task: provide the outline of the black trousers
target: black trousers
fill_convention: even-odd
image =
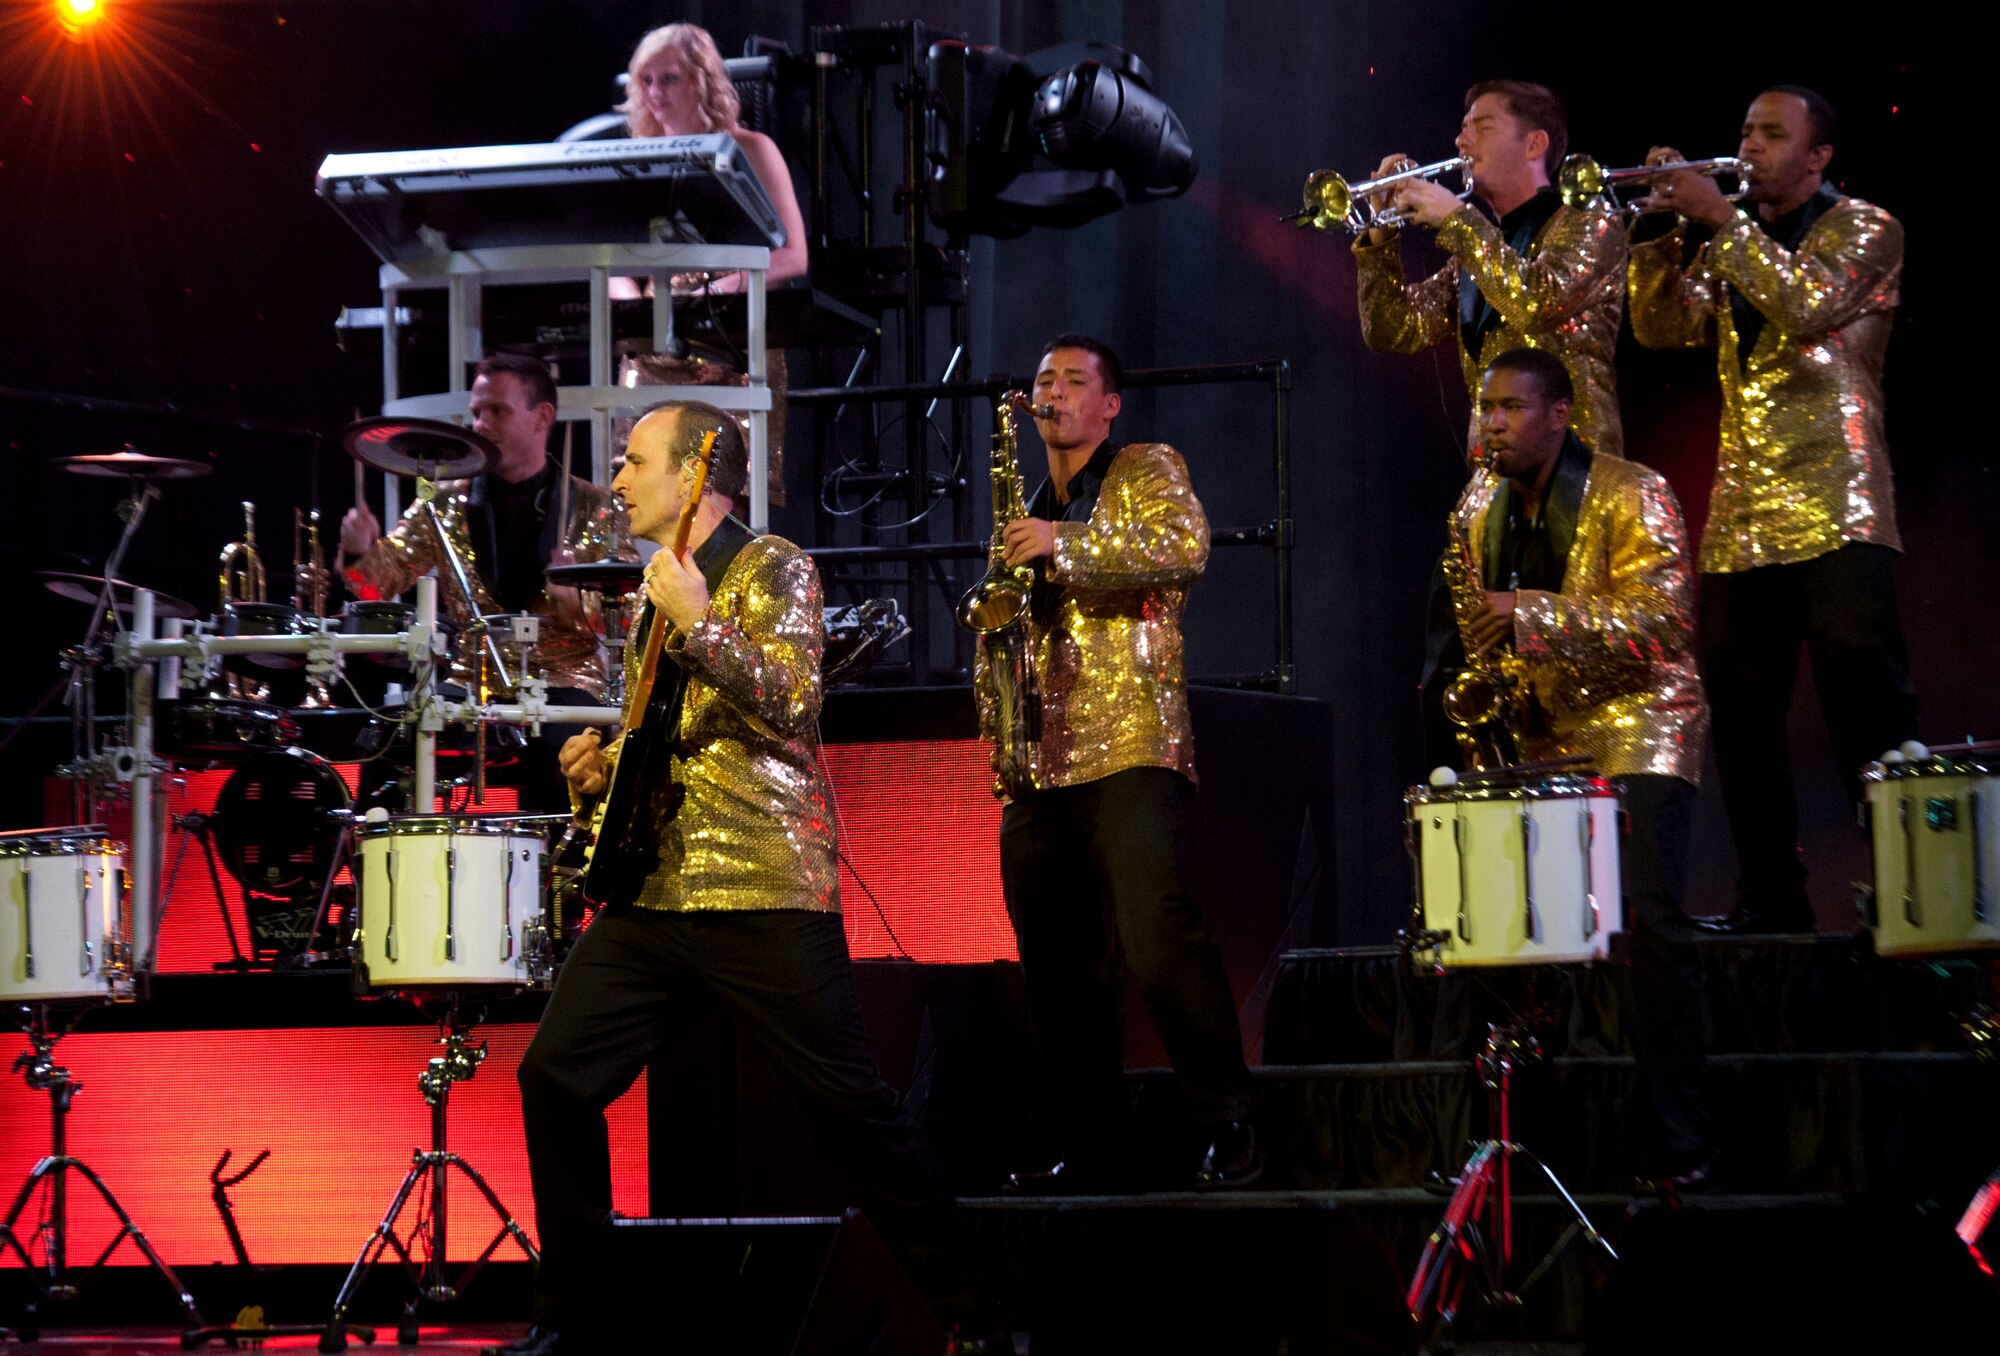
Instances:
[[[1896,595],[1896,551],[1870,543],[1853,543],[1813,560],[1703,576],[1698,633],[1702,672],[1712,710],[1716,763],[1739,864],[1739,900],[1759,910],[1794,912],[1808,907],[1798,846],[1798,810],[1792,782],[1786,720],[1802,646],[1810,661],[1828,732],[1850,802],[1861,800],[1860,767],[1917,734],[1916,694],[1909,672]]]
[[[801,911],[674,913],[628,908],[606,911],[585,931],[567,960],[518,1073],[541,1252],[533,1308],[535,1323],[560,1330],[574,1314],[595,1233],[611,1211],[611,1173],[605,1108],[632,1085],[655,1052],[686,1034],[715,1003],[727,1004],[801,1096],[815,1139],[831,1164],[847,1173],[858,1199],[932,1297],[951,1280],[942,1276],[949,1191],[922,1134],[877,1069],[865,1034],[839,914]]]
[[[1030,1014],[1061,1108],[1066,1154],[1077,1159],[1117,1162],[1125,1110],[1120,999],[1128,966],[1165,1045],[1184,1096],[1203,1130],[1251,1118],[1251,1091],[1236,1012],[1218,949],[1187,889],[1195,809],[1194,784],[1169,768],[1131,768],[1082,785],[1033,792],[1010,803],[1003,813],[1000,850],[1004,894],[1017,937]]]
[[[1693,927],[1683,911],[1695,787],[1676,777],[1635,774],[1615,779],[1622,791],[1628,829],[1621,840],[1621,873],[1632,968],[1636,1056],[1655,1111],[1668,1173],[1687,1170],[1706,1158],[1711,1150],[1709,1109],[1705,1087],[1705,1023],[1703,975],[1693,944]]]

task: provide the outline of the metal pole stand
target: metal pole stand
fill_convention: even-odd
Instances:
[[[188,1289],[156,1251],[102,1179],[84,1161],[67,1153],[66,1120],[72,1100],[83,1086],[53,1060],[53,1049],[62,1033],[51,1033],[46,1003],[21,1008],[21,1027],[32,1048],[14,1059],[12,1069],[23,1074],[30,1089],[49,1093],[51,1113],[51,1151],[29,1172],[0,1228],[0,1256],[11,1250],[34,1280],[38,1296],[26,1305],[21,1323],[12,1335],[28,1343],[38,1339],[42,1306],[74,1299],[79,1292],[68,1263],[68,1172],[79,1172],[117,1218],[121,1227],[99,1257],[86,1270],[96,1272],[128,1236],[174,1291],[181,1305],[183,1338],[205,1324]],[[46,1188],[47,1200],[39,1222],[23,1241],[15,1226],[38,1187]],[[46,1262],[38,1268],[31,1248],[36,1237],[41,1238]]]
[[[1476,1062],[1484,1086],[1489,1090],[1489,1137],[1477,1143],[1456,1178],[1442,1221],[1429,1236],[1406,1293],[1406,1305],[1420,1326],[1431,1316],[1448,1326],[1456,1323],[1469,1276],[1498,1309],[1519,1309],[1524,1297],[1578,1232],[1616,1261],[1618,1255],[1596,1229],[1580,1205],[1552,1170],[1511,1137],[1511,1085],[1514,1072],[1541,1057],[1539,1043],[1522,1017],[1502,1025],[1489,1025],[1489,1037]],[[1523,1158],[1544,1175],[1573,1216],[1569,1226],[1516,1290],[1508,1286],[1513,1260],[1513,1207],[1512,1160]]]
[[[465,1290],[504,1240],[511,1236],[532,1263],[540,1263],[538,1251],[479,1172],[447,1146],[447,1118],[451,1085],[471,1079],[486,1056],[485,1042],[469,1038],[477,1020],[464,1018],[458,995],[440,995],[443,1004],[435,1014],[444,1054],[432,1058],[417,1084],[431,1110],[432,1148],[413,1150],[412,1164],[373,1235],[363,1246],[336,1299],[332,1315],[317,1346],[323,1354],[345,1350],[349,1311],[367,1276],[386,1250],[394,1250],[416,1293],[406,1303],[396,1331],[399,1345],[415,1345],[419,1337],[416,1316],[420,1302],[452,1302]],[[501,1223],[491,1240],[452,1285],[446,1271],[448,1170],[455,1167],[469,1178]],[[417,1218],[406,1239],[396,1234],[395,1225],[414,1192],[418,1197]]]

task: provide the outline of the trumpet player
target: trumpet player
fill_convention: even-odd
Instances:
[[[1576,390],[1570,425],[1595,452],[1623,455],[1613,359],[1623,306],[1626,232],[1607,205],[1565,206],[1551,184],[1568,142],[1566,111],[1560,98],[1543,85],[1494,79],[1470,87],[1456,144],[1475,202],[1465,202],[1432,179],[1411,178],[1382,191],[1374,206],[1394,208],[1405,221],[1434,230],[1450,261],[1429,277],[1410,283],[1403,276],[1396,231],[1381,226],[1367,229],[1354,241],[1362,335],[1369,348],[1410,354],[1456,339],[1467,389],[1476,391],[1483,363],[1497,353],[1520,346],[1546,349],[1562,359]],[[1384,159],[1378,178],[1414,163],[1400,153]]]
[[[1030,634],[1043,713],[1028,785],[1003,810],[1000,853],[1004,894],[1017,938],[1030,1012],[1058,1096],[1064,1158],[1052,1168],[1012,1174],[1011,1190],[1062,1193],[1128,1189],[1134,1185],[1124,1133],[1119,956],[1133,974],[1209,1147],[1191,1175],[1196,1186],[1244,1186],[1259,1177],[1264,1159],[1251,1125],[1251,1090],[1234,1003],[1218,949],[1189,893],[1185,868],[1192,845],[1195,774],[1179,621],[1188,591],[1203,572],[1209,549],[1209,526],[1181,456],[1167,444],[1114,445],[1110,433],[1122,406],[1122,365],[1111,347],[1090,336],[1066,333],[1049,342],[1032,387],[1049,475],[1020,518],[999,527],[1007,566],[1034,565]],[[996,702],[982,662],[979,686],[983,728],[992,732]]]
[[[1797,813],[1787,745],[1786,716],[1802,647],[1810,659],[1825,721],[1850,801],[1859,802],[1862,763],[1916,735],[1915,698],[1898,614],[1896,564],[1900,548],[1882,406],[1882,366],[1899,294],[1903,247],[1900,223],[1879,207],[1841,193],[1824,179],[1838,132],[1833,108],[1819,94],[1798,86],[1776,86],[1756,96],[1744,119],[1738,156],[1749,165],[1749,188],[1739,208],[1704,174],[1667,175],[1643,206],[1657,213],[1640,222],[1629,268],[1634,333],[1648,347],[1717,346],[1723,401],[1717,464],[1700,554],[1703,585],[1699,644],[1705,678],[1714,701],[1717,767],[1740,864],[1736,908],[1712,926],[1727,932],[1810,931],[1814,923],[1797,846]],[[1688,222],[1714,234],[1686,263]],[[1649,164],[1682,160],[1674,148],[1655,147]]]
[[[1563,363],[1547,351],[1519,348],[1500,353],[1485,368],[1477,400],[1479,434],[1492,474],[1475,475],[1453,513],[1478,557],[1484,597],[1468,600],[1462,646],[1475,663],[1488,663],[1503,646],[1519,657],[1527,718],[1514,734],[1523,761],[1584,755],[1620,788],[1628,828],[1621,846],[1622,882],[1632,957],[1637,1052],[1658,1128],[1654,1165],[1659,1180],[1683,1191],[1705,1186],[1714,1172],[1704,1085],[1702,983],[1683,906],[1692,807],[1709,716],[1693,654],[1693,581],[1680,508],[1664,478],[1642,465],[1592,452],[1571,425],[1571,381]]]

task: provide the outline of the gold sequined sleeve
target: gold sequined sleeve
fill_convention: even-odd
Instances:
[[[1514,629],[1516,652],[1526,659],[1549,659],[1583,668],[1601,668],[1605,663],[1660,665],[1684,652],[1692,619],[1693,587],[1683,521],[1677,502],[1664,479],[1649,469],[1636,477],[1637,495],[1620,496],[1613,526],[1602,545],[1609,558],[1608,589],[1595,594],[1574,595],[1531,590],[1517,591]]]
[[[374,589],[384,598],[396,598],[438,565],[441,558],[435,534],[422,518],[423,504],[414,501],[405,511],[395,526],[373,544],[347,568],[349,577]],[[449,505],[440,503],[440,513],[449,514]]]
[[[1444,341],[1452,336],[1458,285],[1457,265],[1450,262],[1428,277],[1412,285],[1403,280],[1399,241],[1394,238],[1380,245],[1368,243],[1365,234],[1356,238],[1352,250],[1357,266],[1357,295],[1362,336],[1367,347],[1384,352],[1415,354]]]
[[[1105,479],[1089,523],[1056,522],[1054,552],[1049,564],[1049,577],[1075,591],[1126,590],[1189,584],[1201,575],[1210,547],[1209,525],[1180,454],[1166,444],[1145,444],[1122,448]]]
[[[1436,240],[1472,279],[1508,329],[1544,331],[1557,326],[1598,301],[1606,277],[1615,278],[1625,268],[1627,249],[1626,230],[1608,208],[1559,208],[1539,235],[1533,258],[1525,258],[1506,244],[1495,224],[1470,206],[1455,210],[1440,227]]]
[[[1818,337],[1846,326],[1866,310],[1879,308],[1882,291],[1902,266],[1903,228],[1890,214],[1872,206],[1863,211],[1828,214],[1827,230],[1816,235],[1829,243],[1810,251],[1788,252],[1741,212],[1713,238],[1706,250],[1707,265],[1716,276],[1732,285],[1785,335],[1794,338]]]
[[[821,660],[824,647],[824,616],[819,576],[811,558],[789,543],[762,537],[743,549],[761,553],[728,609],[712,607],[689,633],[672,635],[666,647],[689,673],[785,738],[797,737],[813,731],[821,705]]]
[[[1644,347],[1659,349],[1711,347],[1717,343],[1716,314],[1718,302],[1716,282],[1698,260],[1694,267],[1683,268],[1684,228],[1678,227],[1667,235],[1631,245],[1628,269],[1628,311],[1635,336]]]

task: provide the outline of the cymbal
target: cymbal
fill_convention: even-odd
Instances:
[[[102,595],[105,581],[103,577],[69,572],[43,570],[34,572],[34,577],[42,582],[45,588],[61,597],[94,605]],[[170,595],[155,592],[155,615],[159,618],[193,619],[200,615],[191,604]],[[113,581],[113,606],[121,613],[131,612],[134,585],[126,581]]]
[[[501,452],[491,441],[467,428],[439,420],[382,416],[357,420],[342,430],[342,445],[351,457],[390,474],[438,479],[463,478],[483,473],[499,463]]]
[[[129,444],[116,453],[71,456],[52,459],[54,463],[70,473],[98,477],[159,481],[197,478],[210,475],[213,469],[208,463],[182,459],[162,457],[141,453]]]
[[[643,578],[644,564],[634,561],[598,560],[546,567],[545,573],[547,582],[579,589],[625,592],[637,587]]]

